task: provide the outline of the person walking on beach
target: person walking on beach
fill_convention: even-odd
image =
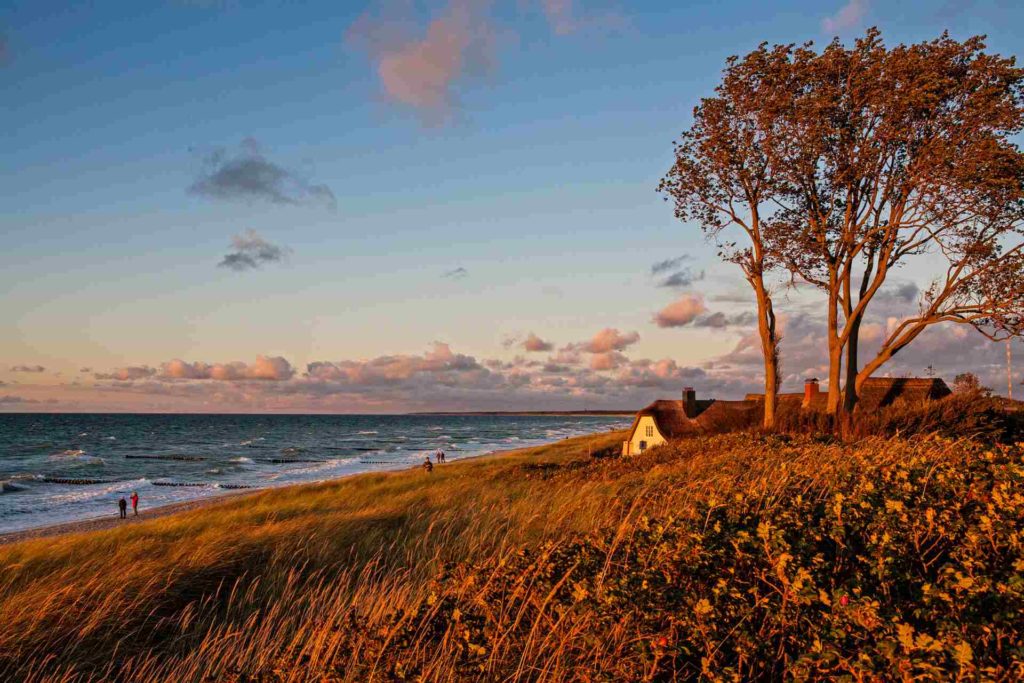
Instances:
[[[427,473],[431,473],[433,469],[433,465],[430,459],[430,455],[427,455],[423,467]]]
[[[134,515],[138,517],[138,507],[139,497],[137,492],[133,491],[130,497],[131,502]]]
[[[127,503],[126,499],[122,496],[119,501],[118,504],[121,519],[126,519],[127,515]]]
[[[438,454],[438,462],[442,463],[446,463],[446,455],[443,449],[439,449]]]

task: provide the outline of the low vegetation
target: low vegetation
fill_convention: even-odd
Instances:
[[[845,442],[808,435],[738,433],[690,439],[626,459],[592,457],[614,453],[624,434],[612,433],[435,469],[363,476],[321,485],[270,491],[122,529],[0,546],[0,678],[7,680],[255,681],[482,680],[737,680],[778,678],[876,680],[924,678],[1018,679],[1024,676],[1024,443],[928,434],[868,437]]]

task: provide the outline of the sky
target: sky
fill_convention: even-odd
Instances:
[[[1006,1],[871,2],[678,2],[551,0],[334,1],[170,0],[101,1],[7,0],[0,13],[0,411],[332,412],[633,408],[693,385],[700,395],[736,398],[761,383],[750,293],[733,265],[720,263],[697,226],[679,223],[654,188],[672,163],[672,141],[688,126],[694,105],[713,91],[727,57],[769,43],[849,41],[878,25],[889,44],[987,33],[990,52],[1019,55],[1024,6]],[[1005,350],[966,328],[933,328],[882,371],[896,375],[974,371],[999,393],[1007,393]],[[823,375],[821,301],[805,290],[782,294],[784,389],[798,390],[803,377]],[[865,331],[866,347],[915,302],[929,275],[912,269],[893,278]],[[1012,346],[1024,370],[1024,343]]]

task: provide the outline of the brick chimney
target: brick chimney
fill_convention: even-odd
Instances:
[[[682,399],[684,412],[686,416],[692,418],[696,416],[696,397],[694,388],[690,387],[684,387],[682,394]]]
[[[819,393],[819,380],[816,378],[805,379],[804,392],[804,396],[802,404],[804,408],[810,407],[814,399]]]

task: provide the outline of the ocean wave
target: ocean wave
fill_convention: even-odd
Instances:
[[[7,493],[21,492],[29,489],[27,486],[7,480],[0,480],[0,494]]]
[[[105,465],[106,463],[104,459],[98,456],[92,455],[81,449],[68,449],[57,453],[51,454],[48,460],[62,462],[76,466],[97,465]]]
[[[58,493],[49,494],[40,503],[52,508],[57,505],[99,501],[115,495],[126,495],[133,490],[141,489],[145,485],[150,483],[145,477],[137,479],[92,485],[70,486],[69,490]]]
[[[75,458],[87,455],[85,450],[79,449],[68,449],[51,455],[51,459],[71,458]]]
[[[368,430],[364,431],[358,431],[357,434],[362,435],[374,435],[379,433],[378,431],[374,430]]]
[[[250,458],[242,456],[238,456],[240,457],[231,458],[228,462],[236,464],[252,464],[254,461]]]

